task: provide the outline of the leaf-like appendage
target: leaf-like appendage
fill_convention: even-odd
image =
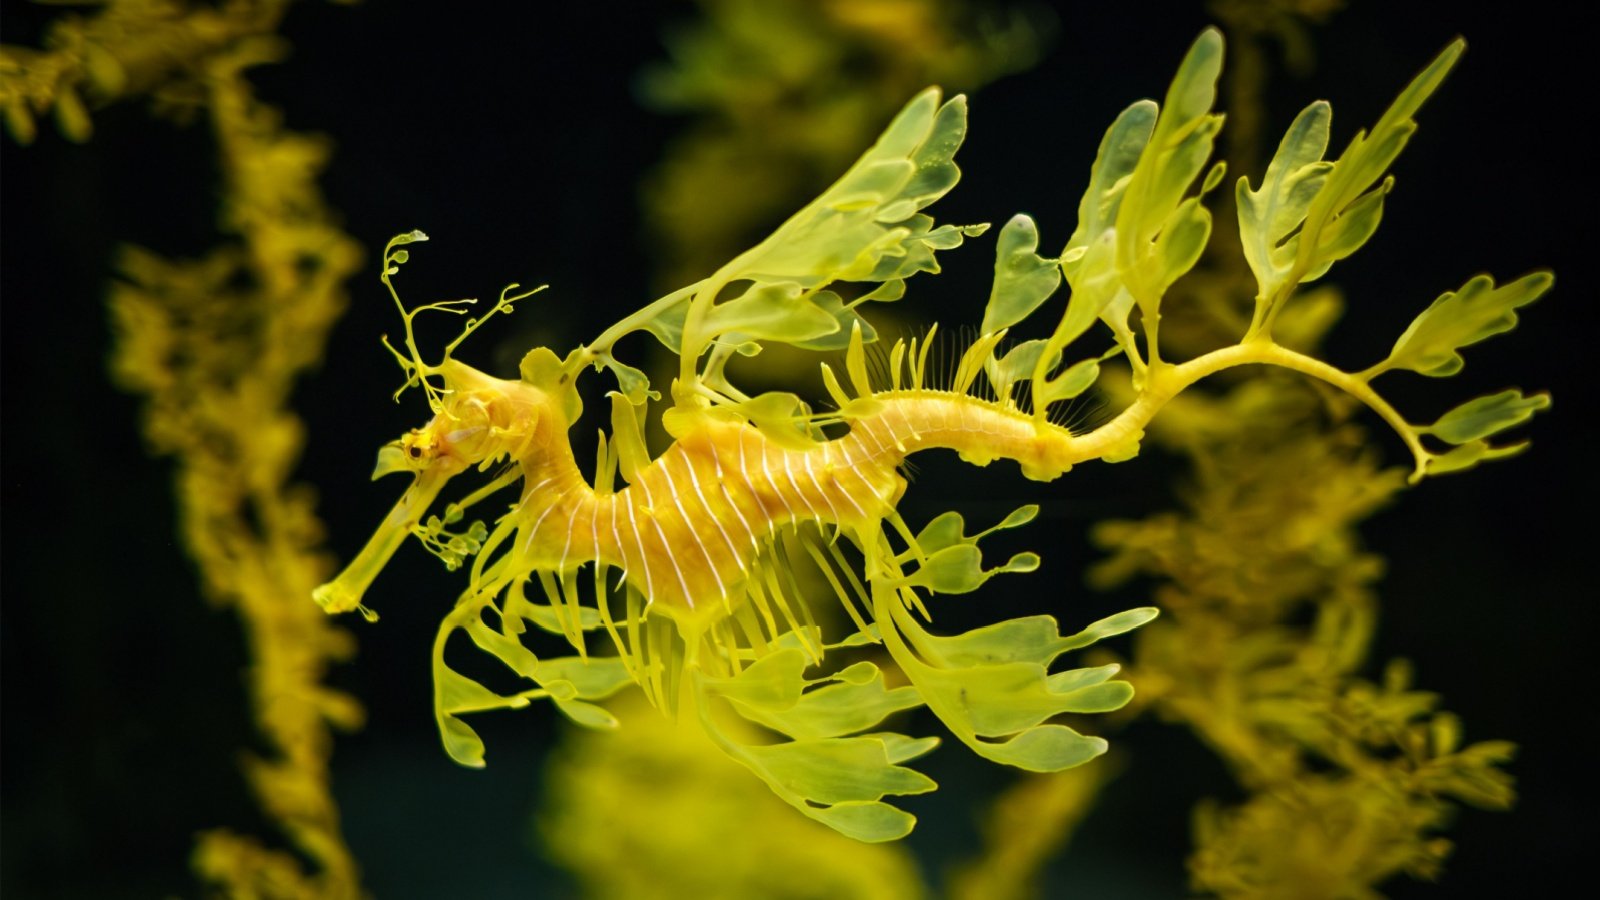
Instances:
[[[570,685],[573,697],[589,700],[605,699],[630,684],[632,679],[622,660],[617,657],[559,657],[540,661],[536,670],[535,679],[545,689],[557,694],[562,689],[559,685]]]
[[[966,133],[966,102],[960,95],[941,105],[939,91],[930,89],[917,96],[890,124],[876,144],[829,189],[783,224],[772,235],[733,263],[729,280],[744,278],[762,281],[793,280],[810,289],[837,280],[873,280],[874,272],[885,258],[902,257],[916,248],[944,249],[961,236],[959,231],[912,227],[908,220],[948,191],[960,177],[953,158]]]
[[[484,745],[474,730],[459,718],[457,714],[508,708],[519,708],[529,705],[529,699],[520,695],[505,696],[494,693],[479,683],[458,673],[436,658],[433,669],[436,718],[445,750],[454,761],[466,767],[479,768],[484,766]]]
[[[1284,136],[1258,191],[1251,191],[1247,179],[1239,180],[1236,195],[1244,253],[1260,288],[1251,332],[1269,331],[1286,298],[1301,284],[1322,277],[1335,262],[1355,252],[1373,235],[1382,217],[1385,198],[1394,182],[1385,175],[1418,126],[1412,117],[1444,80],[1465,47],[1457,39],[1408,85],[1369,132],[1358,132],[1336,162],[1324,162],[1331,111],[1325,102],[1313,103],[1300,113]]]
[[[1101,621],[1072,637],[1060,637],[1053,617],[1039,616],[1010,620],[946,638],[929,634],[897,604],[879,604],[879,622],[892,619],[895,632],[885,634],[886,643],[927,704],[959,739],[985,758],[1034,771],[1054,771],[1083,763],[1105,751],[1106,742],[1045,721],[1062,712],[1103,712],[1119,708],[1132,698],[1132,687],[1126,682],[1110,680],[1116,667],[1101,667],[1050,674],[1047,667],[1063,652],[1138,626],[1154,617],[1155,609],[1132,610]]]
[[[833,677],[840,681],[802,696],[806,658],[798,648],[784,646],[728,679],[700,677],[694,686],[702,725],[724,751],[764,780],[778,796],[803,813],[857,840],[873,842],[898,839],[909,833],[916,819],[881,800],[884,796],[916,794],[934,790],[937,785],[925,775],[900,765],[935,748],[936,738],[916,739],[886,732],[844,738],[838,735],[872,726],[891,712],[921,703],[914,688],[884,691],[880,671],[848,670]],[[730,739],[717,725],[705,706],[712,694],[726,698],[744,717],[795,736],[797,740],[753,747]]]
[[[1159,106],[1152,100],[1141,100],[1123,110],[1104,134],[1091,170],[1090,181],[1078,207],[1078,222],[1063,251],[1064,268],[1069,282],[1077,289],[1080,251],[1096,241],[1116,222],[1128,176],[1133,172],[1149,141],[1159,113]]]
[[[854,331],[859,330],[865,342],[870,343],[877,340],[876,330],[870,322],[852,308],[845,305],[839,295],[831,291],[820,291],[811,295],[810,302],[833,318],[837,327],[827,333],[812,339],[790,341],[794,346],[802,349],[820,351],[838,351],[846,348]],[[884,285],[899,285],[902,289],[900,293],[887,292],[871,299],[878,300],[896,300],[903,292],[903,281],[890,281]]]
[[[1514,456],[1524,451],[1528,446],[1527,441],[1503,447],[1494,447],[1485,440],[1474,440],[1456,447],[1446,453],[1431,455],[1427,459],[1424,471],[1426,475],[1435,475],[1468,470],[1483,462]]]
[[[1116,223],[1128,181],[1149,142],[1160,111],[1155,101],[1141,100],[1122,111],[1103,136],[1091,172],[1089,184],[1079,204],[1077,225],[1061,256],[1062,271],[1073,290],[1066,311],[1050,341],[1053,352],[1048,367],[1053,368],[1061,350],[1085,332],[1100,317],[1104,317],[1122,345],[1132,353],[1132,345],[1125,323],[1133,301],[1123,288],[1116,269]],[[1035,373],[1035,381],[1043,381],[1043,373]],[[1127,303],[1114,303],[1120,296],[1126,298]],[[1045,407],[1035,400],[1036,411]]]
[[[586,351],[585,360],[606,359],[618,339],[633,331],[647,330],[682,358],[686,378],[703,353],[724,333],[788,343],[808,349],[836,349],[858,324],[868,339],[875,335],[863,319],[822,289],[836,281],[878,282],[880,286],[857,298],[855,303],[898,299],[903,293],[903,280],[920,271],[938,272],[935,252],[959,246],[965,238],[981,234],[988,226],[939,226],[919,211],[947,193],[960,177],[953,158],[966,132],[966,102],[960,95],[941,104],[939,89],[931,88],[916,96],[893,120],[878,140],[838,181],[753,248],[738,256],[708,279],[670,294],[606,330]],[[748,281],[750,285],[738,298],[717,303],[723,287]],[[720,373],[714,365],[706,370],[705,379],[716,384]]]
[[[741,714],[754,721],[800,740],[840,737],[874,727],[890,714],[922,705],[920,694],[913,687],[905,686],[889,689],[885,685],[882,672],[874,663],[862,662],[831,677],[835,682],[804,692],[794,704],[783,708],[763,707],[746,704],[740,706]]]
[[[1241,176],[1236,187],[1236,198],[1244,255],[1258,282],[1260,298],[1274,296],[1289,276],[1295,261],[1296,245],[1284,245],[1291,233],[1300,226],[1333,165],[1322,160],[1328,143],[1332,107],[1325,101],[1317,101],[1305,108],[1296,118],[1284,136],[1268,168],[1259,191],[1251,190],[1247,176]]]
[[[1354,253],[1374,234],[1381,220],[1384,208],[1384,200],[1393,187],[1393,176],[1386,178],[1377,186],[1352,201],[1320,231],[1316,248],[1311,257],[1313,261],[1301,279],[1301,283],[1312,281],[1324,275],[1334,263]],[[1298,252],[1300,235],[1290,240]]]
[[[1124,611],[1094,622],[1079,632],[1063,639],[1067,650],[1081,649],[1105,639],[1131,631],[1155,619],[1159,613],[1158,609],[1153,607],[1141,607]]]
[[[1028,504],[1014,510],[996,525],[969,536],[964,533],[964,517],[958,512],[948,511],[937,516],[926,525],[917,537],[918,545],[926,552],[932,552],[957,543],[974,542],[996,531],[1021,527],[1037,517],[1040,507],[1036,504]]]
[[[1536,300],[1552,286],[1554,279],[1550,272],[1533,272],[1508,284],[1497,287],[1488,275],[1472,277],[1460,290],[1443,294],[1415,319],[1398,340],[1388,358],[1368,372],[1369,377],[1391,369],[1408,369],[1434,378],[1454,375],[1464,364],[1459,349],[1515,328],[1518,320],[1515,310]]]
[[[985,571],[978,541],[997,530],[1019,527],[1037,516],[1038,506],[1030,504],[1014,511],[998,524],[974,535],[964,535],[964,517],[953,511],[944,513],[932,520],[917,536],[915,547],[908,550],[896,560],[904,563],[916,558],[921,565],[904,579],[904,584],[920,586],[936,593],[963,594],[972,592],[998,573],[1034,571],[1040,559],[1034,553],[1019,553],[1000,566]]]
[[[714,306],[707,317],[707,331],[717,335],[737,335],[747,339],[780,341],[789,343],[812,340],[831,334],[840,327],[835,316],[819,305],[795,282],[755,283],[741,296]]]
[[[1035,408],[1040,410],[1051,403],[1075,398],[1094,385],[1100,376],[1102,362],[1124,351],[1121,343],[1099,356],[1080,360],[1051,377],[1036,382],[1033,389]],[[1125,321],[1126,310],[1122,312]]]
[[[808,815],[858,840],[870,842],[899,839],[909,833],[915,821],[914,817],[880,800],[885,796],[920,794],[936,789],[935,781],[891,758],[887,735],[867,735],[848,738],[831,738],[742,747],[736,758],[761,777],[782,797]],[[894,734],[896,749],[931,750],[935,742],[916,742]]]
[[[1206,166],[1223,117],[1210,113],[1222,64],[1223,41],[1216,29],[1208,29],[1194,42],[1175,75],[1148,144],[1128,180],[1116,218],[1116,264],[1123,284],[1149,316],[1155,314],[1162,292],[1185,270],[1172,267],[1189,256],[1188,247],[1195,239],[1194,230],[1201,220],[1196,213],[1185,208],[1184,196]],[[1191,232],[1181,241],[1184,251],[1169,259],[1157,245],[1158,237],[1175,229]],[[1209,235],[1209,215],[1203,217],[1205,237]]]
[[[1159,291],[1164,293],[1169,286],[1192,268],[1199,259],[1210,237],[1212,222],[1211,214],[1200,202],[1199,196],[1183,200],[1166,220],[1156,238],[1152,258],[1160,273],[1156,281]],[[1221,172],[1220,165],[1212,171]]]
[[[605,699],[635,681],[621,657],[564,657],[540,660],[520,642],[524,619],[535,607],[515,593],[500,616],[500,629],[490,627],[481,617],[488,600],[474,607],[461,607],[444,621],[435,644],[433,662],[435,715],[446,752],[458,763],[475,768],[484,766],[484,745],[474,730],[459,718],[460,714],[527,706],[534,699],[549,698],[575,723],[596,728],[614,728],[618,722],[606,710],[586,701]],[[498,659],[521,678],[532,682],[537,686],[511,695],[501,695],[446,665],[442,654],[447,637],[458,628],[466,632],[478,648]],[[568,632],[559,622],[537,621],[545,616],[535,615],[536,624],[553,632]],[[543,607],[550,618],[558,619],[566,613]],[[592,621],[588,627],[598,627],[599,621]]]
[[[624,397],[634,406],[642,406],[650,399],[660,399],[660,393],[651,389],[648,378],[643,371],[620,362],[607,353],[599,358],[599,363],[612,372],[617,381],[620,395]]]
[[[1022,321],[1054,293],[1061,281],[1061,272],[1058,260],[1041,258],[1037,253],[1038,235],[1034,221],[1028,216],[1020,214],[1008,221],[1001,231],[997,244],[994,281],[980,330],[980,334],[990,334]]]
[[[1418,428],[1418,433],[1432,435],[1446,442],[1459,445],[1442,454],[1428,454],[1424,468],[1425,474],[1434,475],[1467,470],[1482,462],[1517,455],[1528,447],[1527,441],[1504,446],[1493,446],[1487,439],[1521,424],[1550,405],[1550,398],[1543,394],[1525,396],[1515,389],[1502,392],[1474,399],[1451,410],[1430,426]]]
[[[1042,338],[1023,342],[1012,347],[1002,356],[988,360],[985,365],[985,370],[998,395],[1010,396],[1009,386],[1032,378],[1048,342]],[[1060,360],[1059,351],[1045,368],[1049,372]]]
[[[727,678],[705,678],[706,683],[719,695],[755,709],[779,711],[790,709],[798,702],[806,683],[803,673],[808,664],[805,653],[797,647],[786,647],[766,655],[734,676]]]
[[[1001,621],[953,636],[920,635],[917,644],[919,651],[931,662],[945,666],[964,667],[1019,662],[1028,662],[1046,667],[1066,649],[1054,618],[1046,614]]]
[[[1143,607],[1125,611],[1096,622],[1072,636],[1060,636],[1055,618],[1045,615],[1007,620],[951,637],[925,635],[917,647],[932,661],[949,666],[966,666],[1012,662],[1028,662],[1046,666],[1062,653],[1086,647],[1096,642],[1134,629],[1154,619],[1158,611],[1152,607]]]
[[[1489,437],[1527,421],[1537,412],[1550,407],[1550,397],[1545,394],[1525,396],[1515,389],[1474,399],[1451,410],[1426,429],[1419,429],[1452,444],[1463,444]]]
[[[809,426],[810,408],[794,393],[773,391],[761,394],[748,400],[733,404],[729,408],[745,418],[767,437],[784,447],[800,450],[810,449],[816,443]]]
[[[1334,262],[1358,248],[1375,229],[1390,184],[1384,177],[1417,128],[1414,115],[1445,79],[1464,49],[1465,43],[1458,39],[1446,48],[1429,66],[1406,86],[1369,133],[1359,132],[1327,173],[1322,186],[1309,205],[1301,233],[1294,238],[1301,281],[1318,278]],[[1357,221],[1341,223],[1342,219],[1353,216]]]

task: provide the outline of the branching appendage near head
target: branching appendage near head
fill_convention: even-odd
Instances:
[[[1040,558],[1028,552],[987,568],[979,544],[987,534],[1032,520],[1032,505],[972,534],[962,516],[947,512],[916,530],[895,509],[907,486],[899,467],[914,452],[948,447],[975,464],[1010,458],[1032,479],[1051,480],[1081,462],[1135,457],[1145,427],[1171,398],[1208,375],[1249,363],[1290,368],[1356,397],[1396,430],[1414,457],[1413,480],[1518,452],[1488,439],[1548,406],[1548,397],[1509,391],[1467,402],[1428,426],[1410,423],[1371,384],[1396,369],[1443,377],[1461,368],[1459,349],[1515,326],[1516,310],[1544,293],[1552,278],[1541,271],[1499,286],[1483,275],[1434,301],[1375,366],[1352,373],[1274,342],[1273,324],[1297,291],[1373,235],[1394,181],[1385,173],[1416,128],[1413,117],[1462,52],[1457,41],[1410,84],[1370,132],[1358,132],[1339,159],[1326,161],[1330,111],[1320,100],[1296,117],[1260,183],[1236,182],[1241,242],[1259,285],[1254,320],[1237,343],[1182,362],[1163,358],[1158,332],[1166,290],[1196,263],[1212,232],[1204,198],[1224,177],[1208,160],[1223,118],[1211,111],[1223,51],[1220,34],[1208,30],[1192,45],[1162,104],[1140,100],[1117,117],[1103,138],[1073,232],[1059,256],[1041,256],[1034,221],[1019,214],[1000,229],[994,280],[977,338],[945,373],[929,361],[934,335],[895,344],[868,364],[876,334],[863,309],[904,296],[906,281],[987,227],[939,225],[923,211],[959,180],[953,157],[966,132],[966,101],[925,90],[840,180],[761,242],[706,278],[646,306],[563,358],[542,347],[525,356],[517,381],[497,380],[451,358],[452,351],[487,318],[471,319],[437,365],[423,363],[410,326],[423,309],[464,314],[463,300],[405,309],[390,282],[420,232],[397,237],[386,250],[383,278],[405,321],[404,352],[387,346],[430,403],[431,421],[382,449],[375,475],[407,470],[414,481],[363,551],[315,597],[330,613],[356,609],[378,571],[410,533],[453,568],[470,563],[469,584],[443,623],[434,647],[435,711],[447,752],[463,765],[482,765],[484,746],[462,715],[549,699],[581,725],[615,726],[600,700],[632,683],[670,713],[683,697],[716,743],[803,814],[863,841],[903,837],[915,820],[883,798],[933,789],[931,780],[904,765],[938,742],[877,729],[889,714],[925,704],[973,753],[1025,769],[1048,772],[1084,763],[1106,749],[1058,717],[1118,709],[1133,692],[1111,666],[1051,670],[1058,656],[1149,622],[1156,610],[1132,609],[1064,637],[1050,615],[1017,618],[949,637],[926,631],[933,595],[971,593],[996,574],[1032,571]],[[792,392],[743,393],[725,372],[728,361],[774,343],[843,356],[842,369],[820,368],[833,409],[818,411]],[[656,394],[644,374],[614,356],[619,339],[646,330],[681,358],[663,422],[674,442],[654,455],[643,440],[645,411]],[[1135,400],[1101,427],[1075,434],[1051,416],[1102,378],[1101,363],[1119,355],[1131,369]],[[567,436],[582,412],[574,382],[591,366],[617,379],[591,476],[580,471]],[[524,682],[505,694],[450,669],[443,651],[458,630]],[[816,625],[798,570],[813,569],[853,626],[842,635]],[[1065,282],[1071,290],[1049,336],[1007,345],[1008,331],[1041,310]],[[446,482],[468,469],[498,466],[488,483],[424,520]],[[748,746],[718,728],[721,711],[739,715],[787,738]],[[503,516],[458,528],[468,508],[513,485],[519,492]],[[538,656],[525,640],[530,625],[566,639],[576,656]],[[1112,345],[1069,363],[1066,352],[1099,322],[1107,326]],[[891,689],[881,666],[894,665],[909,683]],[[513,285],[488,315],[511,309]]]
[[[416,479],[368,543],[339,577],[314,591],[314,599],[330,614],[355,610],[374,622],[377,616],[360,602],[368,586],[410,533],[453,568],[481,546],[485,533],[480,523],[462,534],[449,534],[443,528],[459,520],[464,504],[451,504],[443,520],[434,517],[425,526],[420,520],[450,478],[475,465],[484,470],[499,462],[527,457],[540,433],[541,410],[550,400],[533,385],[492,378],[451,358],[462,341],[495,313],[512,313],[514,303],[543,290],[543,286],[518,293],[519,284],[506,287],[489,313],[468,320],[461,334],[445,348],[438,365],[424,362],[415,340],[413,320],[426,309],[464,316],[476,299],[441,301],[407,310],[390,279],[410,257],[404,245],[427,240],[425,233],[414,231],[394,237],[385,248],[381,279],[393,299],[403,321],[405,354],[384,337],[383,342],[405,373],[406,379],[394,395],[397,402],[408,388],[420,386],[434,415],[429,422],[382,447],[372,478],[395,472],[411,472]],[[506,486],[513,480],[507,473],[491,482],[491,486]],[[547,437],[557,433],[548,424],[544,431]]]

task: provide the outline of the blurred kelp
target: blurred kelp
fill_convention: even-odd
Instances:
[[[208,103],[208,70],[216,59],[236,52],[243,44],[270,44],[290,0],[239,0],[218,5],[185,3],[172,0],[111,0],[89,15],[65,14],[49,25],[41,50],[8,45],[0,49],[0,104],[8,131],[20,143],[29,144],[37,134],[37,117],[50,114],[63,135],[73,141],[88,141],[93,131],[91,110],[122,100],[146,98],[157,115],[187,120]]]
[[[345,845],[329,784],[330,728],[359,728],[364,713],[355,698],[321,683],[330,664],[353,655],[354,639],[303,599],[330,569],[311,490],[291,477],[305,436],[289,404],[298,376],[320,361],[329,328],[346,308],[344,282],[360,263],[360,247],[339,228],[314,183],[330,152],[328,141],[285,130],[277,110],[256,100],[245,74],[250,67],[279,60],[287,49],[274,34],[288,2],[231,2],[218,5],[118,0],[86,16],[66,15],[52,25],[40,51],[5,46],[0,58],[0,98],[12,136],[25,143],[35,137],[35,116],[52,112],[63,134],[76,141],[91,137],[90,108],[146,96],[155,114],[187,122],[202,117],[212,136],[222,178],[219,229],[228,240],[202,258],[181,261],[132,245],[122,250],[108,300],[116,338],[110,369],[117,385],[144,396],[144,431],[152,452],[173,458],[180,529],[208,600],[236,610],[247,634],[249,695],[264,747],[244,754],[243,770],[263,809],[288,840],[291,851],[221,828],[200,833],[193,858],[195,871],[222,896],[251,898],[360,897],[358,868]]]
[[[1048,895],[1042,882],[1044,867],[1068,846],[1077,828],[1092,812],[1103,788],[1124,768],[1120,756],[1111,756],[1097,765],[1046,773],[1025,773],[995,798],[979,823],[982,842],[970,856],[949,869],[945,894],[952,900],[1027,900]]]
[[[1459,722],[1438,709],[1438,697],[1412,688],[1408,666],[1391,661],[1378,684],[1363,679],[1378,610],[1372,587],[1383,561],[1362,549],[1355,526],[1399,490],[1402,474],[1379,467],[1362,428],[1348,422],[1328,422],[1323,400],[1280,380],[1238,386],[1230,394],[1152,433],[1194,461],[1180,510],[1133,522],[1105,522],[1095,530],[1095,539],[1115,552],[1093,572],[1093,580],[1108,587],[1139,573],[1163,579],[1155,597],[1167,614],[1137,638],[1129,672],[1146,710],[1189,728],[1226,763],[1249,798],[1237,807],[1206,801],[1195,812],[1196,851],[1189,864],[1196,889],[1229,897],[1362,897],[1393,874],[1434,877],[1450,843],[1439,836],[1456,801],[1502,810],[1513,800],[1510,779],[1499,767],[1511,757],[1512,745],[1493,741],[1461,747]]]

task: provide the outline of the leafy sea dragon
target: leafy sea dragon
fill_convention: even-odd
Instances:
[[[763,240],[706,278],[655,301],[561,358],[543,346],[526,354],[517,380],[496,379],[453,358],[452,351],[489,317],[531,294],[511,287],[430,365],[418,350],[411,323],[422,310],[466,311],[459,300],[406,309],[391,280],[423,233],[399,235],[386,247],[382,279],[405,320],[404,352],[386,343],[434,416],[380,451],[375,476],[406,471],[413,481],[363,551],[314,597],[329,614],[357,610],[377,573],[410,534],[455,568],[470,563],[470,581],[441,626],[433,651],[436,715],[447,753],[463,765],[482,766],[485,747],[461,715],[548,699],[581,725],[615,727],[601,700],[632,683],[669,713],[684,699],[715,742],[803,814],[865,842],[905,836],[915,819],[883,798],[932,790],[935,782],[906,765],[938,742],[875,729],[891,713],[925,705],[975,754],[1032,771],[1053,771],[1089,762],[1107,743],[1054,720],[1060,714],[1117,710],[1133,693],[1114,665],[1051,671],[1058,656],[1149,622],[1156,609],[1131,609],[1064,636],[1050,615],[1019,617],[949,636],[925,629],[933,595],[971,593],[993,575],[1034,570],[1031,552],[986,569],[978,543],[989,533],[1026,524],[1038,510],[1029,505],[978,531],[949,511],[915,531],[897,512],[907,456],[949,447],[974,464],[1014,459],[1028,479],[1053,480],[1083,461],[1133,458],[1145,426],[1173,396],[1207,375],[1248,363],[1285,367],[1335,386],[1368,406],[1399,434],[1415,459],[1414,480],[1520,451],[1487,440],[1548,405],[1548,397],[1508,391],[1465,403],[1429,426],[1408,423],[1370,384],[1389,369],[1443,377],[1461,368],[1460,348],[1515,326],[1517,309],[1542,295],[1553,279],[1540,271],[1501,285],[1481,275],[1429,305],[1376,366],[1352,373],[1274,342],[1273,323],[1296,289],[1360,247],[1375,231],[1394,180],[1384,174],[1415,130],[1414,114],[1462,53],[1457,40],[1411,83],[1370,131],[1357,133],[1339,158],[1325,161],[1331,110],[1319,100],[1294,119],[1258,187],[1241,177],[1236,196],[1245,255],[1259,282],[1254,319],[1238,343],[1180,363],[1161,358],[1158,330],[1163,293],[1198,260],[1213,225],[1202,198],[1223,180],[1223,165],[1207,165],[1223,118],[1211,111],[1224,46],[1213,29],[1194,42],[1161,104],[1140,100],[1118,115],[1101,142],[1073,232],[1058,257],[1040,257],[1035,222],[1019,214],[1000,229],[994,280],[978,335],[947,374],[929,369],[933,332],[868,358],[876,334],[862,309],[903,296],[906,280],[987,227],[939,225],[923,211],[958,182],[954,155],[966,134],[966,100],[929,89],[913,99],[842,179]],[[820,366],[833,409],[818,412],[793,393],[744,394],[724,372],[729,359],[774,343],[843,356],[842,373]],[[678,354],[680,368],[662,421],[674,442],[654,458],[641,435],[652,392],[644,374],[612,355],[618,339],[643,329]],[[1130,367],[1136,399],[1097,429],[1075,434],[1050,414],[1097,382],[1102,361],[1121,355]],[[575,384],[587,368],[608,370],[616,381],[592,479],[578,467],[568,436],[583,410]],[[458,631],[532,686],[501,694],[447,667],[443,649]],[[795,573],[813,567],[847,612],[853,631],[827,641]],[[1007,345],[1006,332],[1054,297],[1063,279],[1071,290],[1050,336]],[[436,516],[427,514],[450,479],[476,467],[489,481]],[[728,738],[717,719],[731,712],[786,738],[757,746]],[[515,503],[493,522],[460,526],[469,507],[516,486]],[[1098,321],[1109,327],[1112,348],[1069,362],[1065,352]],[[576,656],[539,656],[524,642],[530,625],[570,641]],[[902,676],[892,688],[868,647],[881,645]],[[617,655],[593,653],[588,634],[604,629]]]

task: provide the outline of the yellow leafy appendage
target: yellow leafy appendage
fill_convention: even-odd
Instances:
[[[993,530],[1027,524],[1035,506],[975,529],[950,512],[915,530],[897,514],[905,458],[924,449],[951,448],[976,465],[1011,458],[1030,479],[1052,480],[1082,461],[1131,459],[1153,417],[1192,383],[1247,363],[1279,366],[1330,384],[1366,404],[1398,431],[1414,454],[1416,478],[1513,452],[1486,440],[1544,405],[1541,397],[1473,401],[1430,426],[1411,425],[1369,383],[1391,367],[1446,375],[1457,348],[1504,329],[1550,282],[1542,272],[1499,287],[1475,283],[1434,303],[1378,366],[1352,374],[1272,340],[1273,326],[1299,284],[1317,277],[1371,236],[1390,184],[1382,176],[1414,126],[1413,115],[1460,54],[1455,44],[1409,86],[1375,128],[1335,162],[1325,162],[1327,104],[1313,104],[1292,127],[1259,190],[1238,182],[1244,248],[1259,285],[1255,319],[1240,342],[1178,363],[1163,358],[1158,334],[1162,297],[1206,247],[1212,219],[1200,200],[1223,179],[1207,162],[1222,119],[1210,112],[1223,51],[1220,35],[1208,30],[1192,46],[1162,104],[1136,102],[1111,125],[1092,172],[1077,226],[1060,257],[1040,257],[1034,222],[1018,215],[1000,231],[995,281],[978,336],[946,373],[929,366],[930,335],[869,358],[868,303],[902,297],[906,281],[984,227],[940,225],[922,211],[954,186],[967,113],[963,99],[922,92],[839,181],[764,240],[703,279],[652,303],[563,357],[544,347],[527,353],[517,381],[493,378],[453,358],[458,338],[435,364],[424,361],[410,326],[421,310],[465,313],[465,300],[399,308],[407,331],[395,358],[428,400],[434,418],[381,451],[376,475],[406,471],[414,481],[364,550],[314,597],[329,613],[357,610],[377,573],[410,533],[470,577],[434,644],[435,708],[447,752],[462,764],[482,765],[484,746],[462,716],[548,698],[578,723],[612,728],[616,719],[596,702],[633,683],[668,712],[684,706],[722,751],[753,772],[796,810],[862,841],[898,839],[915,821],[884,798],[933,790],[933,782],[907,765],[938,741],[874,730],[892,712],[925,705],[973,753],[1030,771],[1061,771],[1099,756],[1107,745],[1056,720],[1061,714],[1114,711],[1133,696],[1114,665],[1050,671],[1057,657],[1150,622],[1155,609],[1131,609],[1064,636],[1051,616],[1020,617],[949,637],[928,632],[932,595],[970,593],[994,575],[1035,569],[1034,553],[986,568],[978,543]],[[726,375],[727,362],[768,342],[845,355],[841,372],[821,367],[835,410],[816,413],[794,393],[745,394]],[[613,355],[618,340],[647,330],[680,357],[663,422],[674,443],[652,456],[640,435],[652,391],[643,374]],[[1101,360],[1120,355],[1130,365],[1134,399],[1097,429],[1077,434],[1051,421],[1052,406],[1080,395],[1099,377]],[[576,383],[588,367],[610,370],[617,383],[592,478],[579,470],[567,436],[583,410]],[[449,668],[443,651],[458,631],[532,686],[496,691]],[[856,627],[838,636],[815,627],[794,570],[817,566]],[[1006,347],[1006,332],[1048,302],[1064,278],[1072,292],[1050,337]],[[471,468],[490,473],[488,484],[428,517],[446,482]],[[1072,363],[1065,354],[1099,320],[1109,325],[1114,345]],[[576,656],[537,656],[524,639],[532,627],[566,637]],[[400,235],[385,249],[383,281],[391,282],[422,233]],[[718,723],[729,712],[784,737],[753,744]],[[469,508],[507,490],[510,510],[486,523],[465,521]],[[907,684],[891,688],[880,665],[855,649],[881,644]],[[603,629],[617,655],[601,655],[588,636]],[[1443,453],[1424,445],[1428,436],[1459,446]],[[489,314],[511,311],[513,285]]]

